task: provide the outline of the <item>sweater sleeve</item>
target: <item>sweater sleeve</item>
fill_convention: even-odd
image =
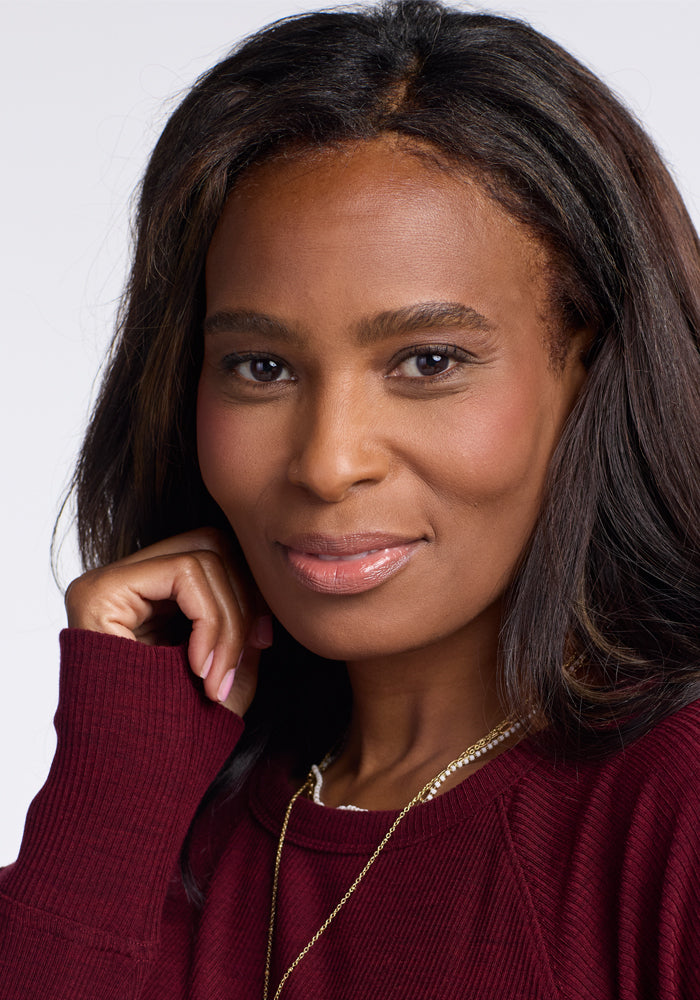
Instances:
[[[136,1000],[157,951],[163,903],[179,852],[199,801],[233,749],[243,729],[243,720],[207,700],[189,669],[184,647],[152,647],[127,639],[78,630],[65,630],[61,635],[61,667],[58,708],[55,719],[57,750],[47,781],[29,808],[18,860],[0,874],[0,995],[5,1000],[95,1000]]]

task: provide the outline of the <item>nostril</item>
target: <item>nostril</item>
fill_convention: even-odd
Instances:
[[[386,477],[387,463],[380,454],[371,455],[362,449],[351,450],[306,451],[304,455],[291,461],[288,468],[288,478],[291,483],[312,493],[329,502],[337,502],[345,497],[349,491],[358,486],[381,482]]]

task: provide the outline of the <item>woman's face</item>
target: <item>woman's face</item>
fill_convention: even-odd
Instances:
[[[538,245],[476,186],[383,139],[310,158],[280,159],[252,169],[229,198],[207,255],[205,355],[198,396],[198,452],[204,483],[229,520],[263,596],[278,619],[308,649],[334,659],[357,659],[414,650],[442,642],[467,642],[475,631],[498,632],[502,599],[536,521],[548,464],[585,375],[575,344],[564,365],[552,362],[552,339],[558,331],[547,305],[543,255]]]

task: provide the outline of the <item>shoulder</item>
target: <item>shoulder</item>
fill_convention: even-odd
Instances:
[[[654,759],[664,759],[668,754],[685,753],[696,757],[700,751],[700,699],[696,699],[667,716],[645,734],[623,751],[632,761],[637,758],[650,762]]]
[[[644,848],[648,855],[677,855],[683,843],[698,861],[700,833],[700,700],[696,700],[665,718],[644,735],[600,765],[594,786],[609,793],[608,811],[614,824],[624,831],[629,842]]]
[[[540,758],[512,793],[506,815],[514,865],[520,873],[550,955],[563,980],[579,975],[584,964],[590,976],[600,975],[607,986],[601,995],[611,995],[620,970],[625,969],[625,987],[620,995],[690,996],[697,985],[698,968],[694,958],[700,948],[700,924],[697,920],[700,889],[700,702],[694,702],[667,717],[642,737],[603,760],[574,762]]]
[[[695,701],[665,718],[639,739],[602,760],[576,761],[541,757],[513,792],[506,811],[514,848],[526,869],[540,877],[544,858],[554,887],[572,879],[583,896],[597,886],[604,897],[611,891],[620,900],[623,888],[660,886],[685,894],[700,893],[700,701]]]
[[[513,841],[525,863],[539,868],[543,857],[548,858],[553,872],[577,869],[582,882],[604,878],[610,885],[652,878],[653,872],[660,879],[673,868],[680,873],[694,866],[696,884],[700,866],[700,701],[695,701],[665,718],[640,738],[602,760],[562,760],[541,757],[514,791],[508,806],[508,819]]]
[[[669,715],[640,737],[602,759],[563,759],[556,756],[540,757],[532,773],[533,786],[541,785],[551,788],[566,789],[565,799],[586,801],[593,795],[601,804],[607,794],[615,799],[616,814],[624,802],[632,802],[650,793],[675,805],[678,791],[682,788],[687,794],[700,796],[700,698]]]
[[[645,734],[605,760],[584,766],[590,773],[591,784],[602,791],[607,788],[613,797],[617,813],[624,804],[633,809],[636,826],[642,822],[646,810],[654,815],[658,833],[662,827],[672,825],[672,817],[684,815],[700,820],[700,701],[696,700],[666,717]]]

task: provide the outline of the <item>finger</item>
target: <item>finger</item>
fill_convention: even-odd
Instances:
[[[192,550],[211,551],[219,556],[227,575],[230,586],[238,603],[244,624],[245,641],[256,649],[268,648],[273,642],[272,616],[269,609],[244,561],[235,555],[230,540],[224,533],[213,528],[206,527],[192,530],[163,540],[133,554],[120,561],[128,564],[163,555],[191,552]],[[219,671],[214,671],[209,687],[219,680]]]
[[[213,528],[207,527],[192,530],[160,541],[119,560],[115,565],[129,565],[164,556],[189,553],[195,551],[212,552],[219,556],[226,572],[230,586],[237,601],[248,632],[253,636],[252,641],[260,649],[271,643],[271,637],[261,643],[254,626],[255,618],[269,616],[269,610],[247,566],[241,556],[237,559],[229,538],[222,532]],[[261,634],[267,636],[271,630],[266,622],[261,628]]]
[[[252,701],[257,685],[258,670],[260,655],[260,651],[247,645],[232,676],[226,675],[217,699],[229,710],[239,715],[243,716]]]
[[[66,596],[69,625],[134,638],[136,632],[154,613],[155,606],[160,602],[173,600],[193,625],[188,651],[192,670],[201,675],[212,652],[211,669],[215,664],[214,678],[220,680],[224,672],[237,661],[249,624],[244,620],[221,561],[213,552],[200,551],[145,559],[132,564],[116,564],[86,575],[71,585]],[[209,686],[208,693],[215,696],[211,689],[213,681]]]
[[[157,643],[159,631],[154,624],[165,603],[174,602],[192,623],[187,655],[193,671],[204,679],[206,695],[214,700],[227,700],[218,697],[227,674],[238,666],[245,646],[259,650],[272,644],[272,617],[245,564],[243,570],[235,564],[235,557],[228,538],[217,530],[208,528],[195,530],[157,542],[105,568],[88,573],[69,587],[66,598],[70,624]],[[80,614],[71,614],[71,604],[80,606]],[[172,568],[180,558],[184,559],[176,573]],[[206,599],[207,583],[213,599]],[[87,585],[88,601],[82,600]],[[76,585],[80,594],[71,594]]]
[[[253,629],[249,603],[241,601],[235,593],[227,567],[217,555],[211,552],[200,552],[193,554],[204,572],[219,612],[216,643],[208,649],[211,633],[208,622],[202,619],[193,620],[188,652],[193,669],[203,677],[207,695],[217,701],[220,688],[226,674],[236,668],[247,637]]]

